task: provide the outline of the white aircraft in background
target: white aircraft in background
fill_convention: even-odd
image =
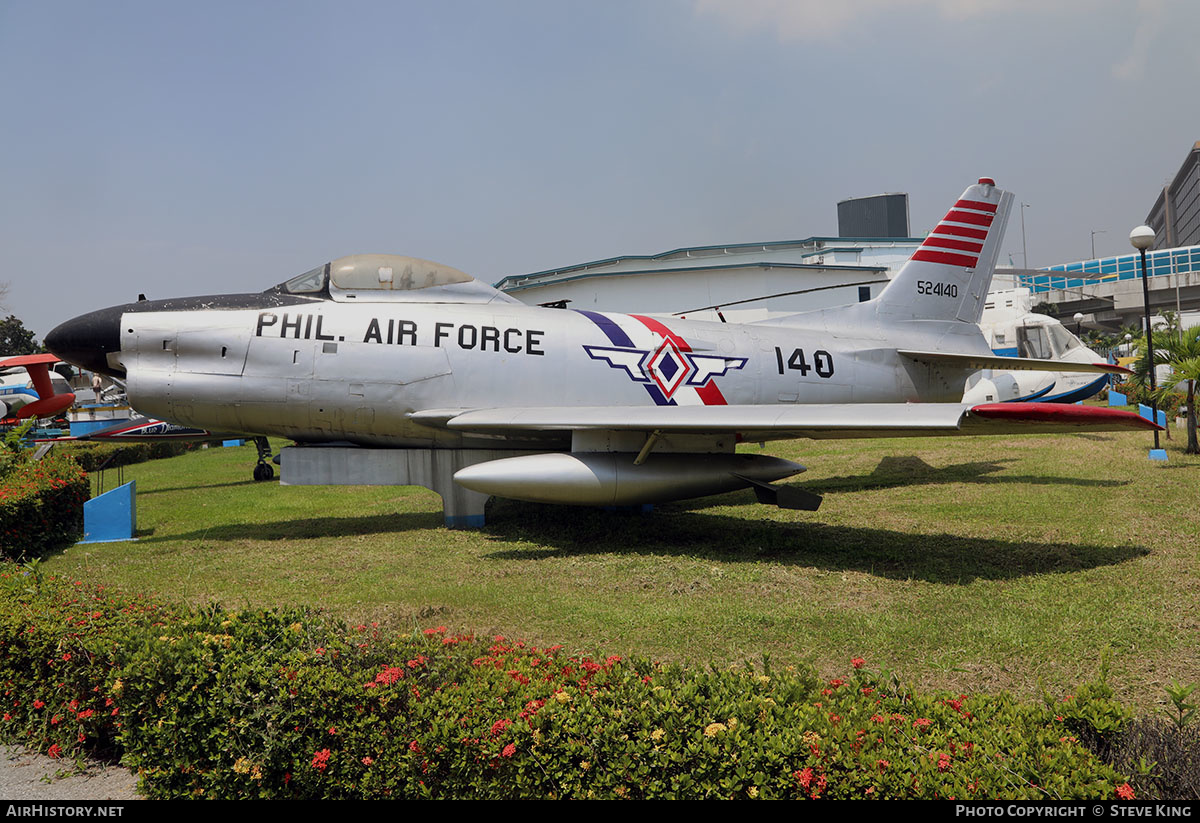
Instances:
[[[986,178],[969,187],[882,292],[871,301],[743,325],[527,306],[464,273],[437,263],[393,255],[357,255],[338,259],[261,293],[136,302],[93,312],[63,323],[46,337],[46,346],[70,362],[126,380],[129,401],[140,413],[189,427],[285,437],[307,444],[354,443],[361,462],[382,448],[455,456],[454,484],[475,492],[538,502],[593,505],[625,505],[686,499],[753,486],[761,501],[815,510],[819,496],[771,483],[804,470],[799,464],[769,456],[735,453],[737,443],[793,438],[849,438],[1050,432],[1154,427],[1137,415],[1105,409],[1047,404],[961,403],[966,378],[980,368],[1064,370],[1064,363],[995,356],[978,325],[1013,197]],[[1104,363],[1069,365],[1069,370],[1099,374],[1125,371]],[[535,452],[496,458],[500,449]]]
[[[979,325],[994,353],[1002,356],[1036,358],[1075,363],[1096,363],[1103,359],[1053,317],[1031,312],[1032,299],[1028,288],[991,292]],[[963,399],[964,403],[1021,402],[1074,403],[1095,395],[1108,385],[1109,376],[1063,371],[1005,371],[990,369],[975,373],[968,379]]]

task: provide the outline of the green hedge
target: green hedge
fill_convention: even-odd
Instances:
[[[90,496],[88,479],[80,466],[67,455],[52,453],[40,461],[20,462],[0,479],[0,555],[18,559],[37,555],[78,541],[83,535],[83,505]]]
[[[594,659],[496,638],[486,641],[450,634],[440,627],[400,637],[369,626],[348,627],[306,610],[229,613],[211,607],[196,614],[42,575],[34,567],[0,566],[0,679],[6,701],[0,736],[61,758],[84,752],[117,754],[140,774],[143,793],[152,798],[377,798],[381,797],[694,798],[1111,798],[1132,793],[1125,775],[1116,773],[1076,739],[1083,733],[1102,736],[1120,728],[1127,716],[1102,687],[1090,687],[1069,698],[1029,706],[1005,696],[916,695],[856,659],[843,677],[826,683],[807,670],[763,666],[687,669],[616,658]]]
[[[106,443],[82,441],[78,442],[57,444],[56,450],[70,455],[89,473],[105,468],[113,468],[180,455],[191,449],[194,444],[185,442],[163,441],[148,443]]]

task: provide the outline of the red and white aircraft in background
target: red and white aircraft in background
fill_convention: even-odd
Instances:
[[[4,373],[0,375],[0,417],[21,420],[33,417],[42,418],[53,417],[63,412],[75,402],[75,398],[66,379],[49,369],[53,364],[62,362],[59,356],[48,353],[21,355],[0,359],[0,368]]]

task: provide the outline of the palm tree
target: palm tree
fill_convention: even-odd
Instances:
[[[1197,384],[1200,380],[1200,325],[1186,329],[1172,328],[1157,330],[1154,335],[1155,365],[1165,364],[1171,368],[1171,376],[1159,385],[1153,399],[1161,406],[1165,406],[1167,400],[1182,393],[1186,397],[1187,419],[1187,443],[1185,454],[1200,454],[1200,443],[1197,438],[1197,415],[1195,406]],[[1141,346],[1141,355],[1133,366],[1135,373],[1129,380],[1133,384],[1147,390],[1149,371],[1144,340]]]

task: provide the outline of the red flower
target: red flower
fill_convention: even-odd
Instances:
[[[856,657],[851,659],[851,664],[854,669],[860,669],[866,665],[866,660],[860,657]]]
[[[56,743],[50,746],[47,752],[48,756],[55,759],[61,757],[62,753],[60,746]]]
[[[327,768],[329,759],[331,754],[329,749],[325,748],[314,753],[311,764],[313,768],[319,771],[323,771]]]
[[[950,769],[950,756],[942,752],[939,756],[937,766],[938,770],[944,772]]]
[[[1128,782],[1116,788],[1116,793],[1119,798],[1125,800],[1130,800],[1135,799],[1135,792]]]
[[[36,709],[40,709],[45,705],[43,701],[37,700],[33,700],[33,707]]]
[[[383,670],[375,679],[375,683],[386,684],[391,684],[405,677],[405,673],[403,667],[395,667],[385,666]]]
[[[503,757],[507,758],[512,757],[515,753],[516,749],[515,744],[511,743],[504,747],[501,753]]]

